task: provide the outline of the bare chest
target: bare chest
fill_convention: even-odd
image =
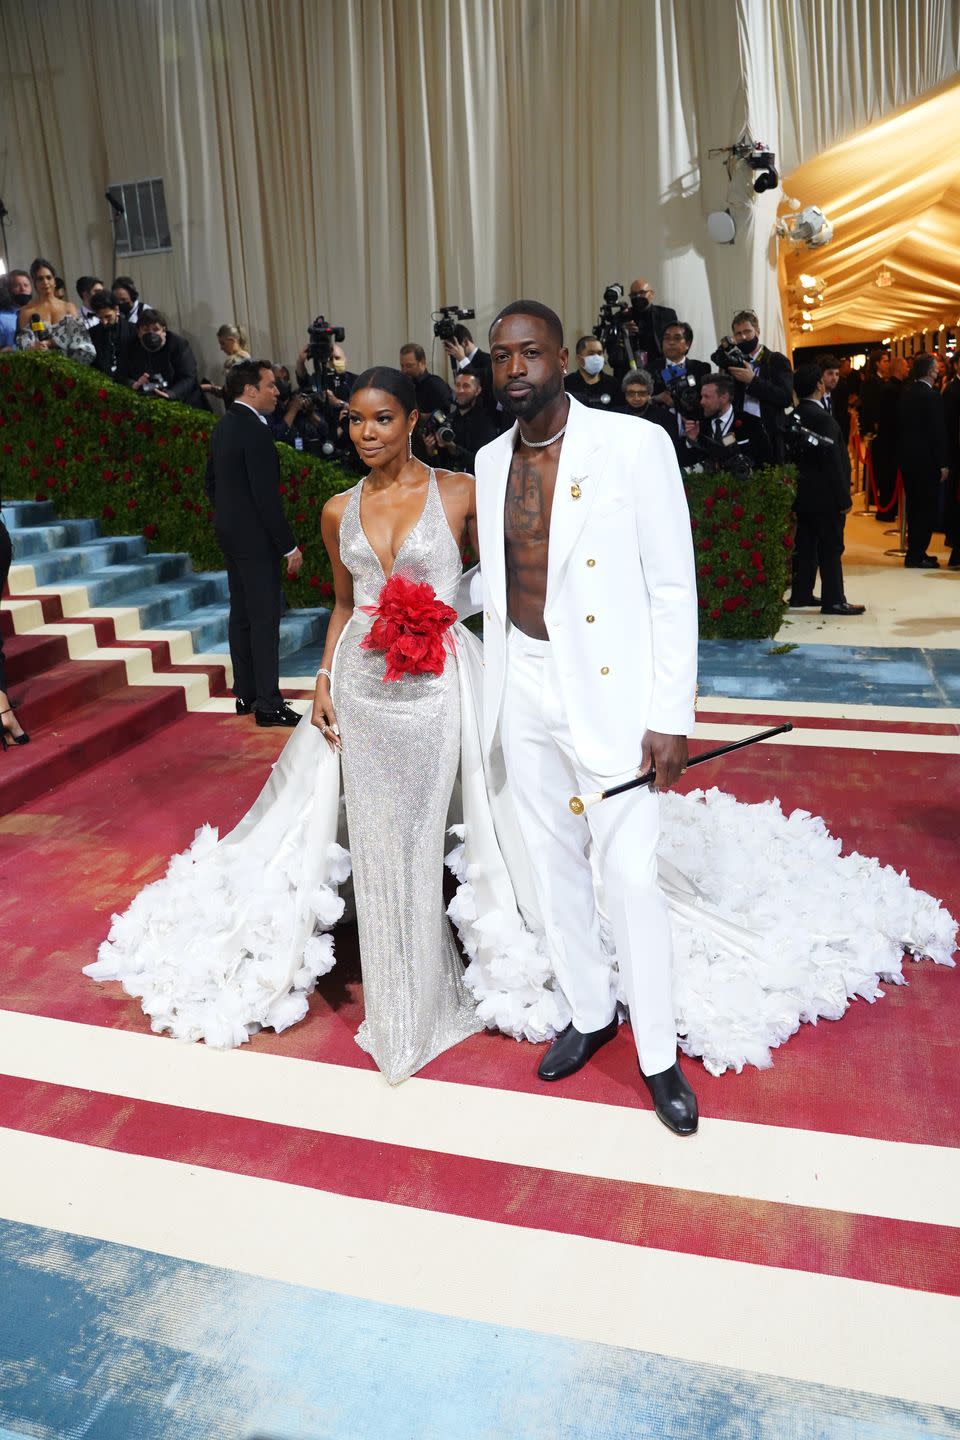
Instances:
[[[504,514],[504,533],[507,546],[548,543],[557,471],[556,461],[531,457],[520,450],[513,456],[506,490]]]

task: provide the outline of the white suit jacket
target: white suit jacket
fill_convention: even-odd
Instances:
[[[667,432],[636,417],[592,411],[571,397],[568,422],[561,448],[551,520],[545,618],[576,753],[584,768],[601,776],[622,774],[639,766],[643,734],[647,729],[678,735],[692,732],[697,669],[698,613],[690,520],[678,464]],[[504,538],[504,495],[517,432],[516,426],[476,453],[477,506],[483,594],[485,668],[482,737],[485,752],[492,746],[502,710],[506,662],[507,608]]]

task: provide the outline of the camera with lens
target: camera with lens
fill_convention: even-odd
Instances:
[[[685,420],[699,421],[703,419],[698,380],[692,375],[688,374],[675,379],[666,386],[678,414]]]
[[[420,422],[420,428],[422,435],[426,438],[435,440],[439,443],[448,444],[456,443],[456,437],[451,423],[456,412],[455,408],[451,409],[438,408],[422,418]]]
[[[334,344],[342,344],[345,339],[345,330],[343,326],[329,324],[321,313],[308,327],[309,341],[307,349],[307,357],[319,368],[325,370],[330,366]]]
[[[835,444],[831,437],[817,433],[804,425],[795,409],[787,411],[786,423],[782,435],[787,458],[794,461],[798,461],[813,454],[819,449],[830,450]]]
[[[434,337],[444,342],[453,341],[456,337],[455,331],[458,323],[467,320],[474,319],[476,313],[474,309],[465,309],[456,305],[442,306],[432,314]]]
[[[725,371],[738,367],[751,368],[751,361],[740,349],[734,340],[729,336],[724,336],[719,342],[717,350],[712,353],[711,360],[718,370]]]
[[[609,362],[616,373],[620,369],[635,368],[634,354],[626,324],[631,319],[631,306],[624,299],[624,286],[615,281],[604,288],[602,301],[597,320],[592,332],[604,347]]]
[[[143,395],[152,395],[167,389],[167,383],[162,376],[158,374],[154,374],[142,385],[140,392]]]

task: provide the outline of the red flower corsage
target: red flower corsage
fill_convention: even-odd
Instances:
[[[371,629],[361,642],[361,648],[385,652],[385,682],[423,674],[440,675],[444,669],[446,648],[453,649],[453,638],[446,633],[457,620],[456,610],[437,599],[435,589],[428,583],[418,583],[393,574],[383,587],[376,606],[362,606],[363,611],[375,617]]]

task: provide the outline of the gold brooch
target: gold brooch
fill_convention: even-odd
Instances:
[[[577,499],[581,498],[581,488],[579,484],[575,483],[571,485],[570,493],[573,499]]]

